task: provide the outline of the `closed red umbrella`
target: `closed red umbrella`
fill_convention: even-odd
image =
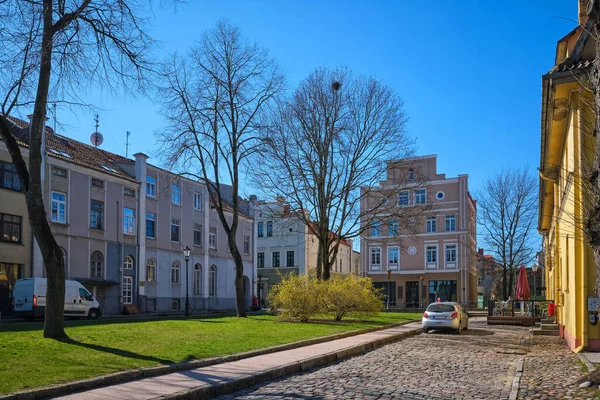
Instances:
[[[526,270],[525,265],[521,265],[519,271],[517,283],[516,292],[517,299],[521,299],[528,300],[530,299],[530,291],[527,274]]]

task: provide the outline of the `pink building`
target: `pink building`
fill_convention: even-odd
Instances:
[[[418,226],[410,232],[390,216],[395,213],[383,213],[377,216],[372,226],[364,232],[361,241],[361,268],[363,275],[367,275],[386,293],[390,287],[390,303],[397,308],[422,308],[439,297],[444,301],[456,301],[475,306],[477,293],[476,244],[476,202],[471,198],[468,187],[468,175],[461,175],[450,178],[438,173],[436,167],[437,155],[430,155],[388,164],[386,180],[380,182],[377,190],[384,191],[394,187],[399,189],[395,206],[401,215],[403,206],[415,216],[407,219]],[[365,210],[369,202],[365,201],[361,205],[361,209]]]

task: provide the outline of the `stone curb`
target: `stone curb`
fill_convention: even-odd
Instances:
[[[60,396],[76,392],[89,390],[121,383],[193,369],[219,364],[276,352],[283,351],[344,338],[391,328],[404,325],[409,323],[418,322],[418,320],[411,320],[398,323],[352,331],[285,344],[226,356],[216,357],[166,365],[128,370],[82,380],[14,393],[0,396],[0,400],[32,400]]]
[[[421,328],[393,335],[332,352],[309,358],[301,361],[288,364],[235,379],[228,380],[213,384],[207,384],[168,395],[157,397],[157,399],[166,400],[189,400],[204,399],[218,396],[244,389],[264,381],[268,381],[291,375],[323,366],[347,358],[360,354],[368,350],[406,338],[421,333]]]
[[[511,391],[509,398],[509,400],[516,400],[518,395],[520,380],[521,377],[523,373],[524,363],[524,359],[523,357],[518,360],[516,370],[515,377],[514,375]]]
[[[581,361],[585,364],[588,369],[588,373],[594,372],[596,370],[595,366],[591,363],[583,353],[578,353],[578,355]]]

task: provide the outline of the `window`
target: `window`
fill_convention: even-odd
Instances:
[[[124,189],[124,195],[127,196],[131,197],[135,197],[135,191],[133,189],[125,188]]]
[[[419,205],[426,204],[426,189],[418,189],[414,191],[415,197],[415,204]]]
[[[96,251],[94,251],[91,256],[91,272],[90,277],[93,278],[102,278],[103,276],[103,256],[100,252]]]
[[[179,185],[173,184],[172,185],[172,204],[177,205],[181,205],[181,190]]]
[[[272,221],[268,221],[267,224],[267,237],[272,237],[273,235],[273,225]]]
[[[257,268],[264,268],[264,252],[258,252],[257,255]]]
[[[52,167],[52,174],[55,176],[62,178],[67,178],[67,170],[62,168],[56,167]]]
[[[280,252],[273,252],[272,255],[272,267],[275,268],[281,267],[280,266]]]
[[[180,283],[180,266],[179,262],[176,261],[172,263],[171,276],[171,282],[174,283]]]
[[[128,208],[124,208],[123,224],[123,232],[126,234],[130,235],[134,235],[135,233],[135,211],[132,209]]]
[[[101,179],[92,178],[91,181],[91,186],[94,187],[103,189],[104,187],[104,181],[100,180]]]
[[[412,168],[410,168],[408,174],[408,179],[410,180],[414,180],[414,169]]]
[[[258,237],[263,237],[264,235],[264,224],[263,222],[259,222],[258,225]]]
[[[151,213],[147,213],[146,216],[146,237],[151,238],[155,238],[156,226],[156,214]]]
[[[179,311],[180,309],[180,299],[172,299],[172,311]]]
[[[156,179],[150,176],[147,176],[146,181],[146,193],[148,197],[156,198]]]
[[[180,221],[176,219],[171,219],[171,241],[174,242],[179,242],[180,234]]]
[[[246,254],[250,254],[250,236],[248,235],[244,235],[244,244],[243,242],[244,252]]]
[[[372,248],[371,251],[371,269],[374,270],[380,270],[381,264],[381,249],[379,248]]]
[[[287,251],[286,264],[287,267],[292,267],[295,265],[294,252],[295,251]]]
[[[430,216],[428,217],[427,218],[427,226],[426,226],[428,234],[430,232],[436,232],[437,228],[437,221],[435,216]]]
[[[0,188],[10,189],[12,190],[21,191],[20,181],[17,173],[16,168],[13,164],[5,162],[0,162]]]
[[[446,262],[456,262],[456,245],[446,245],[446,251],[445,249],[446,255]]]
[[[51,221],[59,223],[66,223],[66,193],[54,192],[54,190],[51,194],[52,199],[51,202]]]
[[[193,294],[196,295],[201,295],[201,283],[202,281],[201,276],[202,278],[201,271],[201,265],[199,264],[195,264],[194,268],[193,277]]]
[[[215,227],[210,227],[209,230],[209,248],[214,249],[216,249],[217,243],[216,244],[217,234],[217,228]]]
[[[126,256],[124,259],[123,264],[123,268],[126,270],[132,270],[133,268],[133,258],[130,256]]]
[[[398,268],[399,260],[399,248],[397,247],[388,247],[388,264],[390,267],[390,269],[394,269],[394,270]]]
[[[407,206],[410,204],[409,199],[409,191],[401,191],[398,196],[398,205],[401,206]]]
[[[132,280],[132,276],[123,276],[122,292],[123,302],[125,304],[131,304],[132,302],[132,286],[133,288]]]
[[[375,220],[375,221],[372,222],[371,231],[371,236],[378,237],[380,236],[380,221]]]
[[[446,215],[446,231],[456,231],[456,219],[455,215]]]
[[[440,200],[441,200],[445,197],[445,193],[442,191],[438,191],[436,194],[436,198]]]
[[[397,219],[393,219],[389,221],[388,226],[388,236],[394,236],[398,235],[398,221]]]
[[[426,249],[427,263],[437,263],[437,247],[435,246],[427,246]]]
[[[216,296],[216,278],[217,280],[216,273],[216,267],[215,265],[211,265],[209,272],[209,296]]]
[[[202,225],[200,224],[194,224],[193,241],[194,245],[198,246],[202,246]]]
[[[90,224],[91,229],[103,229],[103,216],[104,206],[103,202],[95,201],[91,201]]]
[[[147,260],[146,265],[146,281],[156,281],[156,261],[152,258],[151,258]]]
[[[477,285],[480,286],[484,285],[485,281],[485,278],[483,277],[478,277],[477,280]]]
[[[198,192],[194,192],[194,209],[197,210],[202,210],[202,194]]]

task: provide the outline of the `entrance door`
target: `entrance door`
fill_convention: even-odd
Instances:
[[[406,308],[419,308],[419,281],[406,281]]]

